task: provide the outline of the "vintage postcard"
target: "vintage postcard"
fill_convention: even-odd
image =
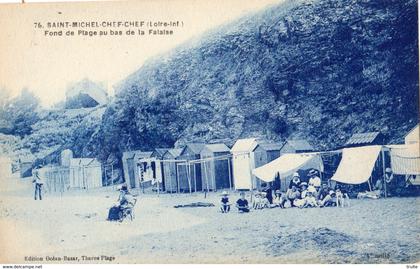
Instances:
[[[420,178],[418,2],[414,0],[144,0],[138,1],[0,4],[0,264],[195,264],[212,263],[297,264],[406,264],[406,268],[417,268],[420,257]]]

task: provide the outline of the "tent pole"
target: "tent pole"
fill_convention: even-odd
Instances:
[[[187,171],[187,176],[189,188],[190,195],[192,193],[191,182],[191,169],[190,164],[191,163],[187,162],[188,172]]]
[[[206,161],[204,161],[203,165],[204,163],[203,167],[206,180],[206,187],[207,187],[204,194],[204,198],[208,197],[207,196],[208,188],[208,179],[206,165]]]
[[[253,199],[253,189],[254,185],[252,174],[251,156],[251,155],[250,151],[248,154],[249,158],[250,169],[249,174],[250,172],[251,188],[251,196],[250,201],[252,205]]]
[[[229,185],[229,189],[232,190],[231,174],[230,163],[229,156],[227,159],[228,169]]]
[[[208,165],[206,164],[205,164],[206,174],[206,178],[207,192],[209,192],[209,176],[208,178],[207,173],[209,169],[208,170],[206,166]]]
[[[369,190],[372,191],[371,182],[370,183],[371,179],[371,175],[368,180]]]
[[[175,163],[176,170],[176,174],[177,188],[177,193],[181,192],[180,191],[179,176],[179,172],[178,165],[179,164]]]
[[[173,192],[172,185],[172,177],[169,181],[170,188],[171,194],[172,196],[172,190]],[[165,170],[166,165],[169,165],[164,163],[164,172],[166,175]],[[169,175],[170,177],[170,172]]]
[[[382,164],[383,175],[384,191],[384,197],[387,198],[387,188],[385,174],[385,162],[384,149],[382,146],[381,150]]]
[[[194,188],[196,194],[197,191],[197,180],[196,167],[195,169],[196,165],[194,162],[193,166],[194,174]]]

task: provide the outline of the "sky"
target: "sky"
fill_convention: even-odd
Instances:
[[[64,99],[67,84],[87,78],[104,84],[108,91],[112,96],[114,85],[141,67],[148,58],[167,52],[186,41],[212,29],[248,14],[265,8],[283,0],[143,0],[138,1],[67,3],[44,3],[4,4],[0,5],[0,91],[8,91],[11,97],[18,95],[22,88],[27,88],[39,97],[43,106],[48,107]],[[49,37],[44,35],[47,22],[74,21],[135,21],[183,21],[183,27],[176,29],[173,36],[120,36],[84,37],[80,36],[66,37]],[[43,25],[44,29],[34,28],[37,22]]]

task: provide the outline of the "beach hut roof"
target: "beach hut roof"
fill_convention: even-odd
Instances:
[[[287,140],[287,143],[297,151],[314,151],[314,149],[310,143],[306,140],[302,139],[297,139],[295,140]]]
[[[206,148],[212,152],[214,153],[223,152],[229,152],[229,148],[224,144],[223,143],[220,143],[216,144],[209,144],[204,147]]]
[[[100,164],[95,158],[72,158],[70,161],[70,166],[74,167],[75,166],[96,166]]]
[[[231,150],[231,152],[249,152],[253,151],[258,144],[258,143],[256,138],[249,138],[245,139],[238,139],[233,146]]]
[[[262,148],[263,150],[268,151],[277,151],[281,150],[282,146],[282,144],[278,143],[260,143],[258,146]]]
[[[186,145],[182,150],[181,154],[183,154],[183,152],[184,152],[186,148],[188,148],[195,154],[200,154],[201,150],[203,149],[206,144],[202,143],[188,143],[190,144],[186,144]]]
[[[140,153],[142,151],[138,150],[135,150],[137,151],[131,151],[123,152],[123,157],[121,158],[125,159],[129,159],[134,158],[134,157],[136,153]]]
[[[153,153],[152,156],[159,157],[159,158],[163,157],[163,155],[171,148],[156,148]]]
[[[152,151],[148,151],[146,152],[137,152],[135,155],[135,157],[139,159],[150,158],[152,156],[153,152]]]
[[[183,149],[181,148],[176,148],[174,149],[170,149],[164,154],[167,155],[165,154],[170,154],[173,158],[177,158],[181,153]]]
[[[364,133],[357,133],[352,135],[345,145],[347,146],[349,145],[368,144],[374,142],[380,134],[380,132],[368,132]]]

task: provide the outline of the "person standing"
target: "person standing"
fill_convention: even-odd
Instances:
[[[320,179],[318,171],[314,169],[311,169],[308,174],[309,180],[308,184],[310,185],[308,186],[314,186],[317,192],[318,192],[321,186],[321,179]]]
[[[273,191],[271,187],[270,183],[268,183],[266,188],[264,192],[266,193],[266,197],[270,205],[273,204],[273,196],[272,191]]]
[[[395,187],[395,182],[392,170],[390,167],[387,167],[385,170],[385,181],[386,187],[384,191],[386,191],[386,195],[389,196],[391,196],[391,189],[394,189]]]
[[[38,166],[35,170],[33,174],[33,182],[35,185],[34,200],[37,200],[37,197],[39,197],[39,200],[42,200],[42,192],[43,186],[45,182],[44,177],[44,175],[41,170],[42,166]]]

